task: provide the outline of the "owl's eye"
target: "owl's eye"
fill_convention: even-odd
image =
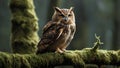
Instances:
[[[68,17],[69,15],[69,17],[73,15],[69,14]]]
[[[59,14],[59,16],[64,17],[64,15],[63,14]]]

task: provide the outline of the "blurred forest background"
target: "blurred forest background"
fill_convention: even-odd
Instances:
[[[37,15],[39,19],[39,33],[38,31],[40,38],[41,36],[43,26],[47,23],[47,21],[51,20],[51,17],[53,13],[54,12],[53,7],[57,6],[63,8],[70,8],[71,6],[74,7],[74,11],[76,16],[76,20],[77,30],[75,36],[73,40],[68,48],[69,49],[82,49],[88,47],[92,47],[95,40],[95,36],[94,38],[95,33],[101,37],[102,42],[104,42],[104,44],[100,47],[103,49],[113,49],[115,50],[120,49],[120,0],[34,0],[35,8]],[[0,0],[0,51],[11,52],[10,40],[11,30],[11,20],[10,22],[11,17],[11,13],[8,4],[9,6],[9,0]]]

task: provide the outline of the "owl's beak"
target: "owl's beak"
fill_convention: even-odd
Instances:
[[[68,17],[64,17],[64,19],[63,17],[64,21],[68,21]]]

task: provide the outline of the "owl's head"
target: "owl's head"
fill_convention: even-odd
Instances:
[[[57,21],[67,22],[65,23],[72,21],[70,22],[75,22],[75,18],[73,10],[73,7],[72,7],[69,9],[60,9],[59,7],[55,7],[54,9],[55,11],[52,17],[53,22],[54,21],[55,21],[59,22]]]

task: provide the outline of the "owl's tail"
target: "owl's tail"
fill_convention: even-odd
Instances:
[[[46,51],[46,47],[43,45],[39,45],[38,43],[37,49],[38,47],[36,54],[45,53]]]

